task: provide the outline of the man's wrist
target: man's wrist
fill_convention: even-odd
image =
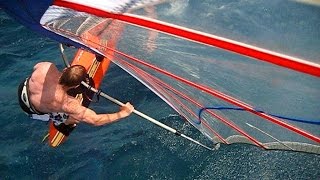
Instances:
[[[122,110],[118,112],[121,119],[122,118],[129,116],[128,115],[128,113],[124,110]]]

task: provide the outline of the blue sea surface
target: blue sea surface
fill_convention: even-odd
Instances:
[[[95,127],[80,123],[66,142],[58,148],[50,148],[46,142],[41,142],[48,130],[48,124],[30,119],[23,113],[19,106],[17,96],[17,87],[22,80],[29,76],[35,64],[42,61],[49,61],[55,63],[61,69],[65,68],[58,49],[58,43],[34,33],[19,24],[0,9],[0,132],[0,179],[155,179],[320,179],[320,155],[283,151],[266,151],[254,146],[241,144],[227,145],[221,145],[220,149],[215,151],[209,151],[179,137],[135,115],[113,124],[100,127]],[[106,76],[103,81],[101,89],[124,102],[129,101],[139,110],[180,131],[206,144],[212,143],[182,118],[164,102],[139,82],[118,67],[112,64]],[[90,107],[99,113],[118,111],[118,106],[102,99],[97,103],[92,103]]]

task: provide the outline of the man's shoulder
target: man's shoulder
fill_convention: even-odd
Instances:
[[[49,62],[41,62],[37,63],[34,67],[34,69],[40,68],[41,67],[45,67],[49,66],[54,65],[53,63]]]

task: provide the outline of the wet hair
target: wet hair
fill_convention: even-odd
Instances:
[[[75,86],[80,85],[81,81],[84,81],[86,77],[86,70],[83,66],[79,65],[73,65],[63,70],[63,72],[59,80],[59,84],[69,87],[71,87]]]

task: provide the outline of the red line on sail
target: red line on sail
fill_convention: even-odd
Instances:
[[[147,79],[146,75],[147,76],[154,81],[159,84],[160,84],[160,86],[156,86],[159,87],[160,89],[164,89],[161,85],[166,86],[166,88],[168,88],[177,93],[181,96],[183,96],[183,94],[177,90],[167,84],[159,79],[155,77],[154,77],[141,69],[123,60],[117,59],[119,60],[126,64],[126,66],[130,67],[130,68],[138,74],[140,74],[143,78]],[[228,144],[229,144],[223,137],[209,126],[206,121],[201,121],[203,125],[219,138],[223,143]],[[204,107],[190,98],[188,97],[184,99],[186,99],[190,101],[200,107]],[[167,93],[170,97],[174,98],[180,105],[183,105],[183,103],[175,98],[175,97]],[[198,119],[198,117],[195,113],[191,112],[190,112],[191,110],[188,112]],[[166,98],[165,95],[164,98]],[[251,139],[249,138],[248,138],[249,140]],[[261,145],[259,144],[258,144],[259,146]],[[150,82],[152,81],[147,81]],[[168,98],[167,100],[169,101]],[[234,128],[233,126],[232,128]],[[265,148],[264,146],[263,148]],[[142,75],[143,74],[145,75]]]
[[[186,84],[193,87],[206,92],[227,102],[231,103],[248,111],[267,120],[290,130],[301,135],[314,141],[318,143],[320,143],[320,138],[312,134],[298,128],[294,126],[279,120],[267,114],[261,112],[257,112],[253,107],[243,102],[225,94],[216,90],[193,82],[176,75],[170,72],[164,70],[151,64],[145,62],[121,52],[116,50],[114,50],[116,53],[128,58],[129,59],[143,65],[161,73],[170,77]]]

